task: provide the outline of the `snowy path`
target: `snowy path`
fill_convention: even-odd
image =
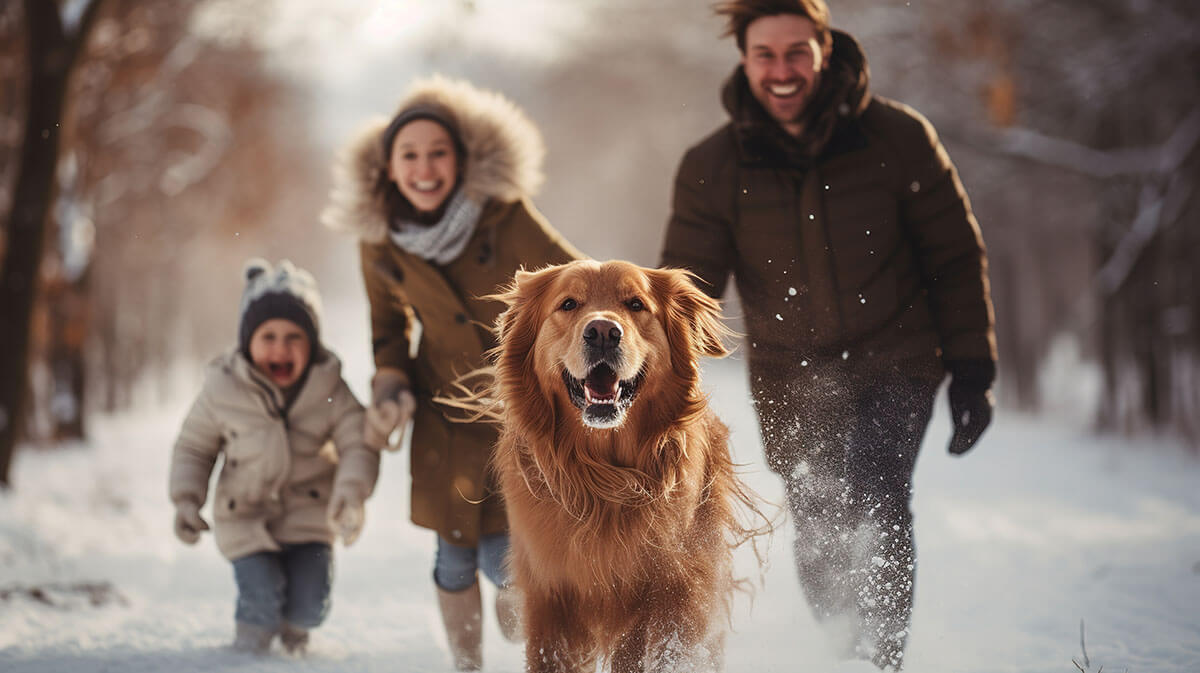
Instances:
[[[939,407],[918,468],[915,503],[919,552],[917,593],[908,670],[916,672],[1075,672],[1071,657],[1080,661],[1078,622],[1086,620],[1091,669],[1145,673],[1196,673],[1200,668],[1200,463],[1174,448],[1091,437],[1054,423],[1002,413],[975,453],[958,460],[945,455],[947,420]],[[407,454],[387,454],[377,496],[369,503],[366,533],[354,548],[338,551],[333,612],[315,635],[309,658],[297,661],[276,652],[262,660],[224,652],[232,630],[233,575],[208,536],[195,548],[184,547],[173,538],[164,475],[171,443],[187,403],[182,400],[139,415],[96,420],[93,446],[21,452],[14,466],[15,493],[0,497],[0,594],[0,671],[338,671],[449,671],[429,575],[433,547],[431,535],[407,522]],[[765,581],[753,604],[739,599],[727,651],[728,671],[836,671],[800,596],[789,556],[791,533],[785,526],[771,545]],[[707,380],[751,484],[776,502],[782,489],[762,465],[740,361],[710,365]],[[501,642],[494,621],[486,622],[485,670],[520,672],[521,649]],[[110,581],[116,593],[94,606],[81,594],[50,589],[41,600],[13,589]],[[361,363],[348,363],[350,380],[366,380]],[[748,552],[738,562],[749,571]]]

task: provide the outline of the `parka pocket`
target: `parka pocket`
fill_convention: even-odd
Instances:
[[[287,469],[286,436],[282,424],[263,425],[254,427],[226,430],[224,464],[218,477],[215,493],[214,510],[216,518],[239,519],[261,514],[272,495],[272,487]]]

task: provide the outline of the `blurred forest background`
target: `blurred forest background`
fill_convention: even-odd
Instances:
[[[14,440],[33,446],[86,437],[89,414],[117,412],[170,390],[173,372],[214,354],[232,341],[242,261],[249,256],[288,257],[318,275],[329,315],[343,297],[356,308],[349,319],[367,321],[353,242],[320,227],[332,156],[357,125],[372,115],[388,115],[413,77],[439,72],[501,91],[521,105],[540,126],[548,148],[546,185],[534,202],[581,249],[597,259],[623,258],[647,265],[656,263],[675,169],[685,149],[725,120],[717,94],[738,56],[707,3],[681,0],[406,0],[0,0],[0,483],[5,483]],[[873,91],[911,104],[932,120],[962,175],[988,244],[1001,357],[998,388],[1003,406],[1033,413],[1085,415],[1101,432],[1166,434],[1200,448],[1200,8],[1193,0],[1001,0],[984,4],[941,0],[829,0],[835,25],[858,37],[869,55]]]

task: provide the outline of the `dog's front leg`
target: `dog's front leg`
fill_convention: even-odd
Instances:
[[[552,595],[545,597],[526,597],[524,618],[526,631],[526,664],[525,669],[527,673],[592,673],[595,667],[594,652],[588,631],[579,617],[579,611],[576,602],[566,597]]]
[[[612,673],[643,673],[645,669],[645,662],[647,647],[647,624],[642,620],[638,620],[620,639],[612,656]]]

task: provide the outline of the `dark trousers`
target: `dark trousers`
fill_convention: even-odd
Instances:
[[[280,552],[259,552],[232,561],[238,590],[235,618],[238,622],[279,630],[285,622],[294,626],[312,628],[320,625],[328,614],[333,570],[331,546],[323,543],[284,545]]]
[[[881,668],[902,665],[911,612],[916,563],[910,502],[912,478],[921,441],[931,415],[937,384],[894,376],[855,379],[832,368],[820,371],[815,367],[803,376],[775,386],[756,381],[755,403],[771,468],[785,480],[787,502],[795,530],[795,559],[806,598],[819,622],[847,631],[836,633],[842,655],[869,658]]]

